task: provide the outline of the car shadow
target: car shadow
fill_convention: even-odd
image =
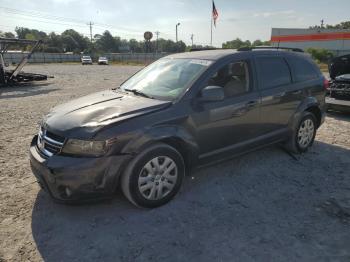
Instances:
[[[328,111],[327,113],[327,117],[329,117],[339,120],[346,121],[350,121],[350,114],[349,112],[333,111]]]
[[[24,97],[28,97],[38,95],[47,94],[51,92],[59,90],[58,88],[44,88],[51,85],[53,83],[47,82],[45,83],[20,83],[16,85],[10,87],[6,87],[0,88],[0,100],[3,99],[19,98]]]
[[[155,209],[140,209],[132,206],[119,192],[114,199],[96,204],[72,205],[54,204],[46,193],[40,191],[37,196],[32,213],[32,233],[38,250],[44,261],[233,261],[264,261],[279,260],[294,261],[345,260],[350,258],[348,231],[350,214],[347,210],[350,206],[350,178],[345,170],[350,170],[350,150],[317,141],[308,153],[293,158],[277,147],[269,147],[226,162],[196,170],[186,177],[184,184],[178,196],[166,205]]]

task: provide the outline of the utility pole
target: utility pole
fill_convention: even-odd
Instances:
[[[158,53],[158,39],[160,32],[158,31],[155,32],[156,36],[156,53]]]
[[[191,38],[192,46],[193,48],[193,42],[194,34],[191,34]]]
[[[324,19],[323,19],[319,22],[321,22],[321,28],[324,28]]]
[[[178,42],[178,27],[180,24],[181,23],[177,23],[176,26],[176,42]]]
[[[91,26],[90,27],[90,39],[92,43],[92,25],[95,25],[90,21],[87,25]]]

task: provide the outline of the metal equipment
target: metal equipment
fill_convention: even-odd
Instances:
[[[34,52],[42,42],[41,40],[29,40],[25,39],[5,38],[0,38],[0,86],[12,85],[21,82],[42,81],[47,80],[48,76],[43,74],[25,73],[21,71],[25,65],[31,57]],[[15,46],[26,45],[31,45],[32,47],[30,51],[24,55],[21,61],[16,67],[15,69],[11,70],[5,70],[6,64],[4,59],[4,55],[8,50],[11,45],[17,45]]]

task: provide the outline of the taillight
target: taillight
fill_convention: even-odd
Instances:
[[[324,83],[323,81],[324,88],[325,90],[329,90],[330,84],[328,79],[326,78],[324,78]]]

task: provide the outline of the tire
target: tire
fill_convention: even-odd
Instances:
[[[317,125],[316,117],[310,112],[304,112],[297,126],[293,132],[293,133],[289,139],[286,144],[286,149],[294,153],[298,154],[306,152],[308,148],[312,146],[316,135]]]
[[[185,174],[185,166],[183,158],[177,150],[166,144],[159,143],[152,145],[141,152],[130,162],[121,178],[121,185],[122,191],[125,196],[130,202],[139,207],[152,208],[158,207],[167,203],[176,195],[180,188]]]

